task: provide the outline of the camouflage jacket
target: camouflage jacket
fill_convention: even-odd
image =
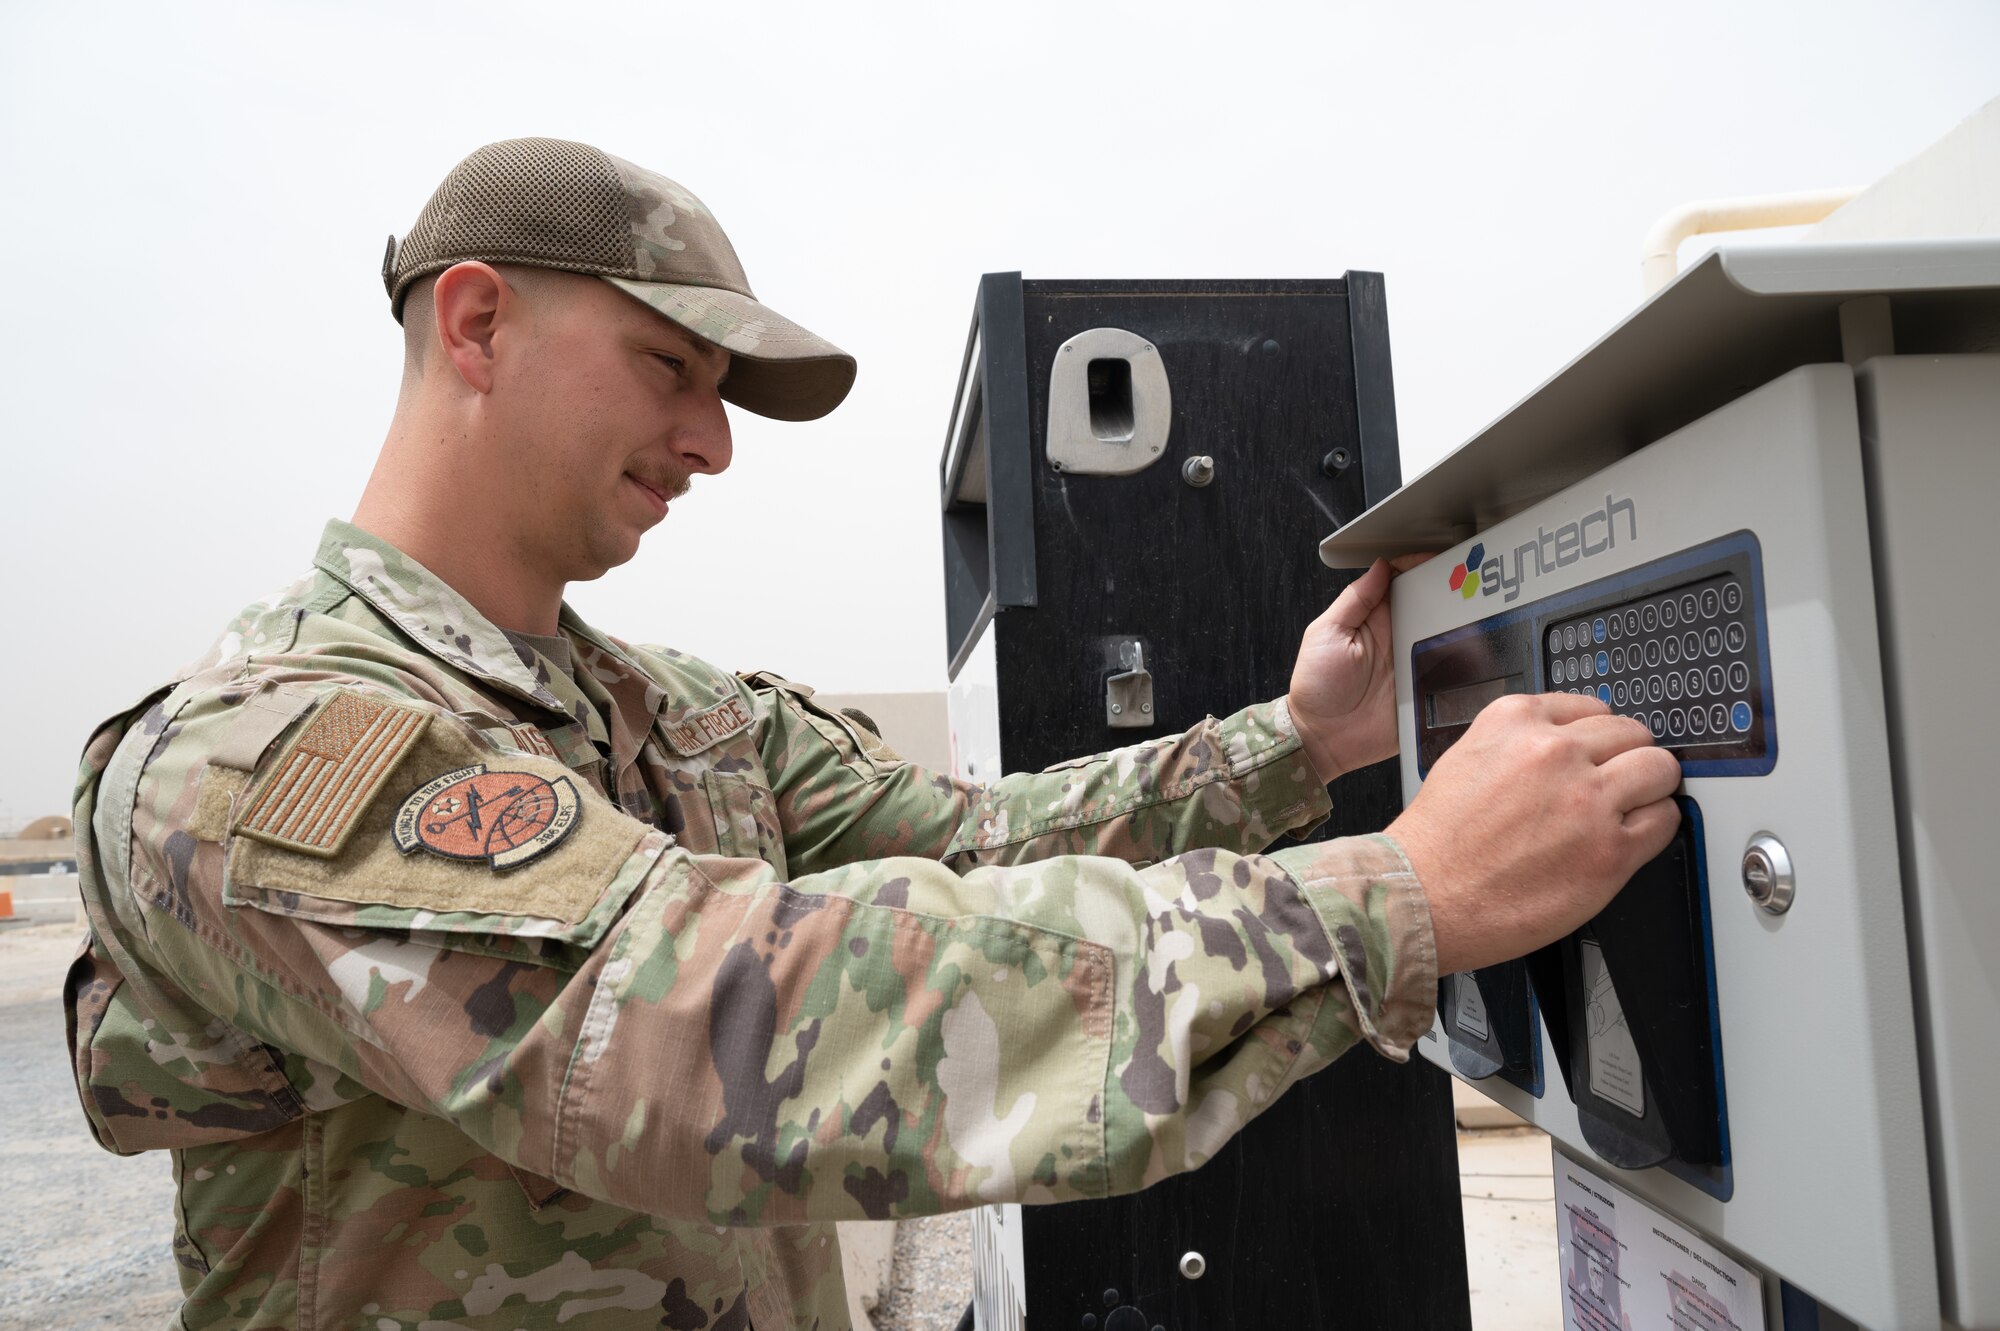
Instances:
[[[512,641],[406,555],[336,521],[305,581],[244,613],[192,672],[101,729],[87,749],[77,803],[83,891],[93,929],[67,986],[75,1074],[94,1133],[112,1151],[173,1150],[179,1194],[177,1249],[188,1328],[837,1328],[849,1325],[832,1220],[912,1216],[992,1201],[1051,1202],[1134,1190],[1200,1163],[1289,1085],[1363,1039],[1397,1059],[1429,1024],[1435,982],[1428,911],[1406,861],[1386,837],[1253,853],[1329,808],[1281,702],[1041,773],[972,786],[904,763],[873,734],[777,677],[727,675],[683,654],[620,645],[563,612],[573,674]]]

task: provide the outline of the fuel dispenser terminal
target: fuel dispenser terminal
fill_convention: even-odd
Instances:
[[[1321,557],[1335,568],[1426,549],[1439,557],[1396,580],[1393,596],[1404,801],[1488,702],[1514,692],[1585,693],[1644,724],[1684,769],[1680,834],[1601,914],[1553,948],[1444,982],[1424,1055],[1552,1135],[1559,1172],[1611,1207],[1623,1193],[1715,1249],[1714,1272],[1741,1265],[1759,1326],[2000,1327],[2000,961],[2000,900],[1984,844],[1999,729],[1987,670],[2000,636],[1981,604],[1986,523],[2000,482],[2000,241],[1930,241],[1716,250],[1462,448],[1325,539]],[[1623,1273],[1622,1315],[1641,1331],[1652,1306],[1666,1325],[1722,1294],[1635,1266]],[[1603,1286],[1603,1218],[1578,1206],[1560,1231],[1584,1253],[1574,1285]]]

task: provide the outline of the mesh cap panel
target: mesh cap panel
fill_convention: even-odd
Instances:
[[[672,180],[581,143],[539,138],[505,141],[481,147],[451,170],[400,244],[392,236],[381,273],[398,321],[411,284],[463,261],[536,266],[598,276],[689,332],[731,352],[736,366],[720,390],[725,399],[765,416],[807,420],[829,412],[843,399],[855,376],[854,358],[756,300],[728,238],[703,202]]]
[[[412,282],[469,257],[589,272],[627,272],[633,265],[625,189],[608,155],[586,145],[550,139],[522,139],[489,145],[467,158],[448,174],[395,252],[389,292],[398,318],[404,293]]]

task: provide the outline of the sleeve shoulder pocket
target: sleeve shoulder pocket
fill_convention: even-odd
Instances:
[[[839,753],[842,761],[867,776],[880,775],[906,764],[906,760],[891,747],[869,722],[858,719],[854,709],[838,709],[815,697],[814,690],[767,671],[758,671],[740,676],[744,683],[756,691],[772,693],[792,708]]]
[[[493,748],[453,716],[338,689],[326,697],[287,744],[266,757],[234,808],[223,895],[226,904],[342,926],[551,940],[588,947],[604,934],[668,840],[614,807],[557,761]]]

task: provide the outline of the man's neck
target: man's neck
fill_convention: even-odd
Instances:
[[[445,437],[425,421],[407,421],[400,407],[351,522],[411,557],[452,588],[495,626],[524,633],[555,635],[566,583],[549,575],[545,564],[520,547],[519,536],[493,506],[486,505],[458,478],[437,474],[435,446],[421,446],[419,440]]]

